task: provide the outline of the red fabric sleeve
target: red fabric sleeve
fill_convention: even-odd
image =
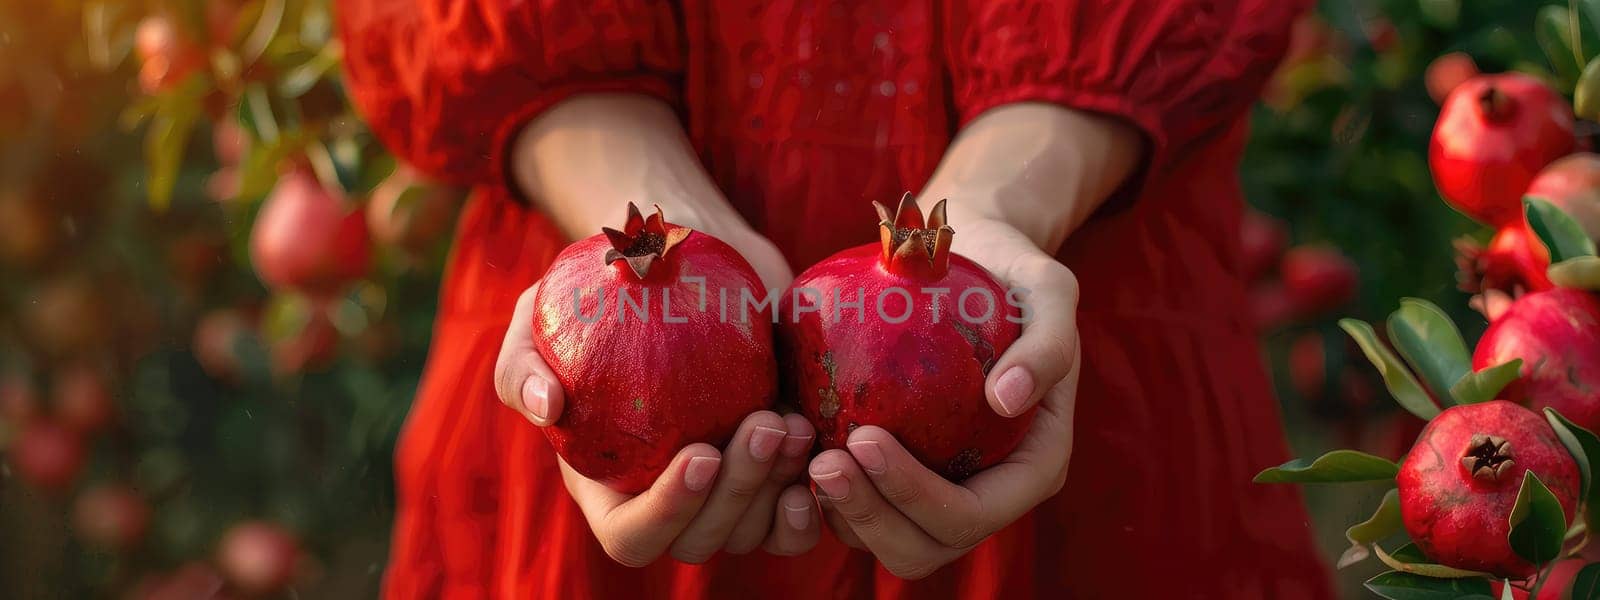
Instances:
[[[347,0],[338,2],[339,32],[345,46],[346,84],[354,104],[387,147],[415,167],[445,181],[466,185],[506,183],[504,148],[523,123],[570,96],[588,92],[627,92],[648,94],[675,104],[683,59],[679,29],[672,3],[658,0]]]
[[[1292,21],[1310,4],[1307,0],[968,0],[952,2],[946,16],[946,61],[950,65],[953,97],[962,125],[990,108],[1017,101],[1044,101],[1123,118],[1142,130],[1150,143],[1151,163],[1158,168],[1170,150],[1234,120],[1254,101],[1286,45]]]

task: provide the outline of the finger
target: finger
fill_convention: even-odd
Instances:
[[[1012,522],[1046,499],[1056,494],[1064,485],[1070,462],[1073,438],[1072,422],[1079,369],[1076,360],[1068,377],[1048,392],[1035,415],[1029,430],[1017,448],[999,463],[968,478],[962,485],[974,494],[983,508],[985,521],[992,524],[1003,524]]]
[[[999,359],[990,373],[986,386],[986,394],[992,408],[999,414],[1010,417],[1019,416],[1035,405],[1045,393],[1068,375],[1076,358],[1077,338],[1076,311],[1079,290],[1075,275],[1055,259],[1041,253],[1032,253],[1012,261],[1003,277],[1014,289],[1025,289],[1024,300],[1030,308],[1020,336]]]
[[[500,400],[507,406],[517,411],[536,425],[547,426],[558,420],[564,406],[564,393],[553,371],[543,361],[535,347],[532,337],[532,321],[538,287],[536,282],[519,297],[495,367],[495,387]]]
[[[707,444],[693,444],[682,449],[649,489],[636,496],[629,496],[579,474],[563,460],[559,461],[566,486],[584,514],[592,530],[608,555],[620,563],[632,567],[647,565],[665,552],[701,509],[719,476],[722,456],[715,448]]]
[[[849,547],[860,550],[867,550],[866,546],[851,528],[846,520],[825,496],[818,490],[815,496],[819,507],[830,530],[839,541]]]
[[[986,521],[982,506],[973,492],[949,481],[924,466],[914,457],[888,432],[876,426],[863,426],[850,433],[847,449],[870,479],[880,496],[924,531],[945,546],[960,549],[970,549],[994,531],[994,525]]]
[[[963,551],[944,547],[882,498],[869,478],[859,467],[849,453],[839,450],[829,450],[812,461],[808,471],[821,492],[825,494],[845,523],[890,572],[901,578],[916,579],[929,575],[940,566],[960,555]]]
[[[772,411],[760,411],[747,416],[723,453],[724,461],[721,473],[705,505],[673,543],[671,549],[672,556],[684,562],[693,563],[705,562],[726,545],[731,533],[766,483],[771,469],[778,456],[787,431],[784,419]],[[759,512],[771,513],[764,505]]]
[[[763,546],[771,554],[783,556],[797,556],[814,548],[820,539],[821,529],[818,506],[810,490],[803,485],[792,485],[782,491],[775,508],[774,525]]]
[[[814,439],[814,429],[804,417],[798,414],[790,414],[783,417],[787,432],[766,482],[751,503],[730,535],[723,549],[729,553],[742,554],[750,552],[767,540],[773,530],[773,511],[763,509],[773,505],[785,488],[795,483],[805,468],[811,443]]]

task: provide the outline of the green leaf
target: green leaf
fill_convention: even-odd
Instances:
[[[1410,563],[1431,563],[1431,561],[1413,542],[1408,542],[1389,553],[1390,557],[1401,562]]]
[[[1577,0],[1576,3],[1582,11],[1582,13],[1587,19],[1591,27],[1600,26],[1600,0]]]
[[[1515,600],[1515,596],[1513,590],[1514,589],[1509,580],[1503,579],[1501,582],[1501,587],[1502,591],[1500,596],[1500,600]]]
[[[1525,560],[1537,565],[1543,565],[1559,556],[1567,528],[1563,510],[1557,498],[1532,471],[1527,470],[1509,519],[1510,528],[1508,539],[1513,550]]]
[[[1544,412],[1558,436],[1580,466],[1580,471],[1583,476],[1580,497],[1584,499],[1584,522],[1589,525],[1600,523],[1600,485],[1594,484],[1593,469],[1600,464],[1600,436],[1572,422],[1551,408],[1546,407]]]
[[[339,46],[335,44],[326,47],[311,58],[303,63],[289,70],[284,76],[279,85],[280,94],[287,98],[296,98],[307,92],[320,80],[330,72],[337,68],[340,58]]]
[[[264,86],[258,83],[252,83],[246,87],[241,108],[241,123],[254,131],[256,138],[267,144],[274,144],[278,142],[280,135],[280,128],[268,94]]]
[[[1518,358],[1483,370],[1466,373],[1451,389],[1451,394],[1462,404],[1472,404],[1493,400],[1504,387],[1519,378],[1523,359]]]
[[[1600,600],[1600,563],[1590,563],[1582,568],[1574,578],[1568,597],[1572,600]]]
[[[1548,275],[1553,283],[1560,287],[1596,291],[1600,291],[1600,257],[1592,256],[1581,256],[1568,259],[1551,265],[1548,271]]]
[[[1487,580],[1480,578],[1439,579],[1404,572],[1390,571],[1376,576],[1366,582],[1365,587],[1378,596],[1391,600],[1456,600],[1466,598],[1481,600],[1493,600],[1492,590]]]
[[[146,191],[150,207],[157,211],[163,211],[170,205],[172,193],[192,129],[199,116],[198,110],[184,103],[175,102],[161,107],[152,119],[145,135],[144,148],[146,167]]]
[[[1352,546],[1344,552],[1336,565],[1341,569],[1364,560],[1370,555],[1369,546],[1401,530],[1403,525],[1399,508],[1397,489],[1391,489],[1386,494],[1372,516],[1366,520],[1349,527],[1346,531],[1346,536]]]
[[[1460,0],[1419,0],[1419,6],[1422,18],[1429,24],[1442,29],[1454,29],[1459,21],[1460,7]]]
[[[1323,455],[1308,463],[1305,459],[1292,460],[1280,466],[1264,470],[1254,478],[1254,483],[1335,483],[1392,480],[1398,472],[1398,466],[1393,462],[1383,458],[1352,450],[1336,450]]]
[[[242,44],[241,57],[244,63],[248,65],[253,64],[260,58],[276,35],[283,21],[286,7],[286,0],[265,0],[262,6],[260,18]]]
[[[1552,263],[1557,263],[1578,257],[1596,255],[1596,249],[1594,241],[1590,239],[1577,221],[1556,206],[1541,198],[1533,197],[1524,197],[1524,204],[1527,217],[1534,231],[1550,252]]]
[[[1574,106],[1576,116],[1583,119],[1594,120],[1600,119],[1600,55],[1594,59],[1590,60],[1583,70],[1574,88]]]
[[[1540,9],[1535,18],[1535,38],[1553,69],[1563,82],[1569,83],[1575,81],[1583,64],[1583,60],[1576,51],[1571,24],[1573,16],[1565,6],[1549,5]]]
[[[1380,341],[1372,327],[1365,322],[1353,319],[1342,319],[1339,324],[1357,343],[1382,376],[1390,393],[1402,407],[1422,419],[1428,420],[1437,415],[1440,411],[1405,365]]]
[[[1379,545],[1372,546],[1374,552],[1383,563],[1395,570],[1427,577],[1445,579],[1476,577],[1487,577],[1487,573],[1468,570],[1432,563],[1413,544],[1409,543],[1400,548],[1393,554],[1387,552]]]
[[[1399,309],[1390,315],[1387,323],[1390,340],[1409,365],[1417,372],[1441,401],[1451,399],[1451,385],[1471,371],[1471,359],[1463,338],[1453,322],[1439,307],[1425,300],[1414,298],[1403,298]]]

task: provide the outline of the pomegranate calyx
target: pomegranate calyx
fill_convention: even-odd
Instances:
[[[1515,465],[1509,442],[1499,436],[1480,434],[1475,434],[1471,439],[1468,449],[1461,459],[1461,464],[1474,479],[1487,483],[1497,483],[1505,480],[1506,476]]]
[[[1515,109],[1515,100],[1508,95],[1500,91],[1497,87],[1491,85],[1486,87],[1479,95],[1477,99],[1481,113],[1486,120],[1498,122],[1509,118]]]
[[[692,229],[668,223],[664,220],[663,211],[659,205],[655,205],[655,213],[647,218],[643,217],[636,205],[630,202],[628,206],[628,216],[622,231],[606,227],[601,229],[613,247],[605,253],[604,262],[608,265],[620,260],[626,262],[637,278],[644,279],[656,261],[664,258],[673,247],[688,237]]]
[[[954,230],[947,223],[945,199],[936,203],[926,220],[911,192],[905,192],[893,215],[881,202],[872,202],[880,218],[881,259],[885,267],[894,272],[906,270],[916,273],[924,273],[934,278],[942,277],[948,271],[950,250]]]

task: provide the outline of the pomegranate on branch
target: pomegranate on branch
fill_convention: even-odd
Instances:
[[[248,521],[233,526],[223,536],[216,551],[216,562],[228,581],[241,591],[256,596],[273,594],[283,590],[296,576],[301,557],[299,543],[294,535],[278,525],[262,521]]]
[[[1406,457],[1397,477],[1401,515],[1410,538],[1429,559],[1445,566],[1489,573],[1500,577],[1523,578],[1534,574],[1538,568],[1514,552],[1507,538],[1513,509],[1526,472],[1532,471],[1558,499],[1568,523],[1572,522],[1579,500],[1580,480],[1578,465],[1549,424],[1539,415],[1511,402],[1493,401],[1451,407],[1432,419]]]
[[[1553,161],[1571,151],[1575,144],[1573,115],[1569,103],[1540,80],[1518,73],[1476,76],[1455,87],[1443,105],[1430,142],[1429,163],[1437,189],[1451,207],[1478,221],[1498,228],[1515,223],[1522,215],[1521,198],[1536,175]]]
[[[1523,296],[1514,302],[1507,311],[1491,324],[1477,344],[1473,357],[1473,369],[1481,370],[1517,359],[1522,359],[1521,378],[1508,385],[1501,393],[1502,398],[1527,405],[1535,410],[1550,406],[1585,429],[1600,431],[1600,301],[1594,294],[1580,290],[1559,288]]]
[[[1569,155],[1556,161],[1540,172],[1527,189],[1525,196],[1543,199],[1553,204],[1575,220],[1592,240],[1600,241],[1600,155],[1584,152]]]
[[[346,199],[330,190],[312,174],[302,169],[294,169],[281,178],[261,208],[251,232],[250,245],[252,262],[260,278],[272,288],[298,291],[315,297],[326,297],[336,294],[366,274],[371,262],[370,238],[366,222],[361,211]]]
[[[75,500],[73,512],[73,527],[77,535],[88,544],[107,550],[128,550],[138,545],[143,539],[150,521],[150,509],[142,497],[133,489],[123,485],[113,484],[104,484],[86,490]]]
[[[1455,241],[1458,286],[1463,291],[1474,294],[1495,289],[1515,296],[1525,292],[1546,290],[1554,286],[1547,274],[1550,264],[1550,253],[1530,228],[1526,220],[1520,220],[1497,231],[1485,249],[1468,237]]]

